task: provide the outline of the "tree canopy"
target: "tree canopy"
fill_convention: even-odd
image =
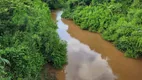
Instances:
[[[57,27],[51,18],[51,14],[47,4],[39,0],[0,0],[0,79],[5,80],[39,80],[40,78],[40,74],[42,67],[45,63],[48,63],[55,67],[59,69],[63,67],[64,63],[65,65],[67,61],[66,52],[66,44],[65,42],[60,40],[58,35],[56,31]]]

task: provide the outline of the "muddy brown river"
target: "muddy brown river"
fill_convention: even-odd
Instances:
[[[57,76],[58,80],[142,80],[142,59],[133,59],[125,57],[124,57],[123,53],[116,49],[111,43],[106,41],[101,38],[100,34],[96,33],[89,32],[84,30],[81,30],[73,21],[61,18],[62,11],[54,11],[56,12],[52,12],[52,16],[55,21],[57,21],[56,23],[58,27],[58,29],[57,31],[61,39],[66,41],[68,46],[67,47],[68,64],[65,66],[63,70],[61,70],[57,71]]]

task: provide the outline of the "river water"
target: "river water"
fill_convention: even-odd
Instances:
[[[110,43],[102,39],[100,35],[96,33],[92,33],[87,31],[82,30],[70,20],[64,19],[61,18],[62,11],[55,11],[57,12],[52,12],[52,16],[55,21],[57,21],[58,30],[57,31],[61,39],[66,41],[67,43],[67,49],[68,63],[63,70],[57,71],[57,76],[58,80],[117,80],[115,79],[122,80],[142,80],[142,69],[141,71],[142,66],[142,62],[139,58],[139,60],[136,60],[124,57],[124,55],[119,51]]]

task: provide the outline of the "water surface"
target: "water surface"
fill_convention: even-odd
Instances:
[[[102,59],[101,54],[100,54],[93,50],[91,50],[89,46],[83,43],[82,43],[77,39],[71,36],[67,31],[69,27],[69,26],[62,21],[61,17],[62,11],[57,11],[59,12],[54,13],[54,17],[55,15],[58,16],[53,18],[56,18],[57,22],[58,29],[57,31],[59,35],[59,36],[61,39],[66,41],[67,43],[67,47],[68,63],[64,70],[65,76],[65,78],[61,77],[61,75],[58,75],[58,79],[61,80],[65,80],[63,79],[68,80],[115,80],[116,76],[113,74],[112,70],[109,65],[107,61],[107,58]],[[82,36],[81,34],[80,36]]]
[[[53,19],[58,20],[57,24],[59,28],[58,31],[59,36],[60,34],[61,39],[66,40],[68,43],[68,48],[67,46],[68,52],[69,63],[65,69],[63,70],[58,72],[58,80],[65,80],[65,76],[66,76],[66,80],[70,79],[71,80],[75,80],[75,78],[78,80],[81,78],[83,80],[102,80],[99,78],[102,78],[104,80],[111,78],[110,80],[115,78],[114,75],[114,74],[118,77],[117,80],[142,80],[142,59],[135,59],[124,57],[123,53],[116,49],[111,43],[104,40],[102,38],[98,33],[94,33],[83,30],[80,29],[73,21],[65,19],[61,19],[61,14],[63,13],[59,11],[56,13],[57,12],[53,12],[52,17],[53,15]],[[106,72],[109,72],[109,74],[106,74]],[[103,72],[106,75],[102,75]],[[91,77],[95,75],[96,75],[94,79],[94,77]],[[101,57],[101,56],[104,58],[103,60]],[[64,74],[65,72],[69,74]],[[107,62],[106,60],[107,57]]]

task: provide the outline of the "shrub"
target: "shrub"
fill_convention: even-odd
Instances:
[[[1,19],[0,26],[0,56],[4,59],[8,60],[10,63],[10,65],[3,65],[2,64],[0,59],[0,66],[2,65],[2,70],[3,68],[6,74],[1,74],[1,71],[0,73],[0,77],[5,78],[10,78],[14,80],[19,80],[23,79],[30,80],[39,80],[40,78],[40,72],[43,65],[48,62],[56,68],[62,68],[64,64],[65,64],[67,60],[66,53],[66,43],[65,43],[59,39],[58,35],[56,32],[57,27],[53,21],[52,22],[50,11],[47,4],[42,2],[39,0],[5,0],[0,1],[2,5],[0,9],[0,21]]]
[[[141,40],[142,24],[142,16],[141,1],[139,0],[128,0],[124,1],[120,0],[92,0],[91,4],[89,6],[87,5],[81,6],[83,5],[76,5],[72,8],[70,8],[70,12],[67,14],[65,9],[65,14],[64,12],[62,17],[67,17],[65,16],[72,18],[75,23],[81,27],[79,28],[95,32],[99,32],[101,33],[103,38],[114,43],[118,49],[119,49],[125,53],[125,57],[126,56],[134,58],[137,58],[141,56],[142,56],[141,44]],[[70,15],[68,14],[74,14],[72,15],[68,16]],[[78,1],[80,0],[76,0]],[[67,9],[68,11],[68,8]]]

